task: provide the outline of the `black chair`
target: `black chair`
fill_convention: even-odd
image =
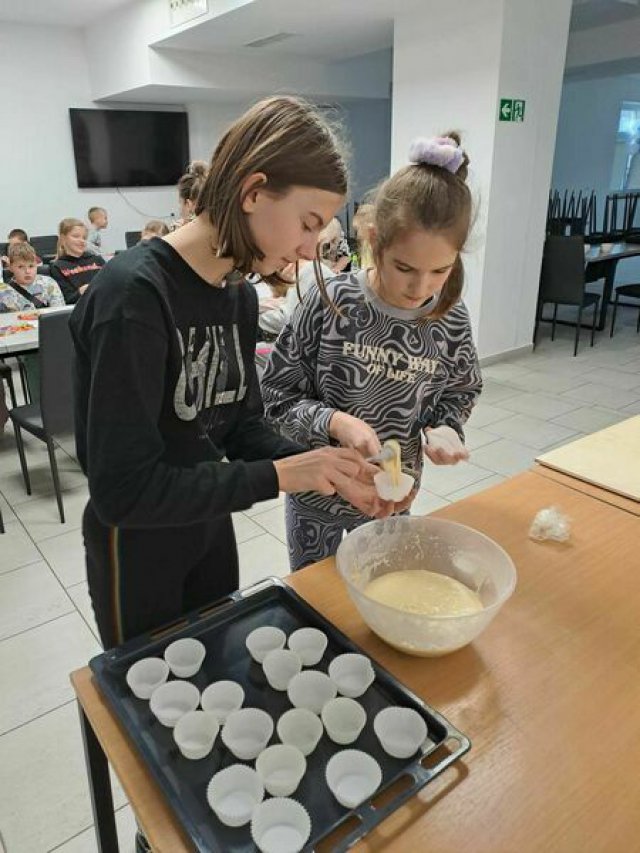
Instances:
[[[12,370],[10,366],[0,359],[0,381],[4,381],[7,384],[9,391],[12,408],[16,408],[17,404],[15,392],[15,388],[13,382]]]
[[[126,247],[130,248],[136,245],[140,241],[141,237],[141,231],[126,231],[125,234],[125,239]]]
[[[61,522],[65,522],[64,511],[55,452],[54,435],[73,431],[72,365],[73,346],[68,324],[72,306],[39,316],[40,387],[40,402],[14,408],[8,413],[14,425],[17,446],[27,494],[32,494],[22,435],[22,428],[47,444],[52,475]]]
[[[45,262],[47,258],[53,258],[57,253],[57,249],[58,237],[55,235],[46,235],[42,236],[35,236],[30,239],[30,242],[36,252]]]
[[[551,339],[554,340],[556,327],[558,305],[574,305],[578,307],[574,351],[573,356],[577,355],[583,310],[588,307],[593,307],[593,321],[591,329],[591,347],[593,344],[600,296],[585,291],[585,271],[584,238],[580,236],[558,236],[550,235],[545,239],[533,343],[535,349],[539,324],[543,320],[542,316],[544,305],[551,302],[554,306]]]
[[[640,304],[619,302],[619,297],[622,296],[640,300],[640,283],[624,285],[616,287],[615,296],[610,333],[610,337],[613,336],[618,306],[620,305],[639,308],[638,319],[636,328],[636,332],[640,332]]]

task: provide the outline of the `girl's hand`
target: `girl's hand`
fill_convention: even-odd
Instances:
[[[86,283],[78,288],[79,295],[83,295],[89,287],[89,283]]]
[[[457,432],[449,426],[441,426],[436,428],[426,430],[427,443],[424,449],[425,454],[434,465],[453,465],[469,458],[469,452],[461,441]]]
[[[340,443],[342,447],[355,449],[365,457],[375,456],[380,451],[381,445],[376,433],[370,426],[360,419],[343,412],[336,411],[331,418],[329,425],[329,435]]]
[[[356,450],[326,447],[280,460],[274,462],[280,490],[289,493],[312,491],[327,496],[338,494],[363,513],[373,517],[385,517],[393,512],[393,505],[380,499],[373,483],[373,477],[378,471],[377,467],[366,462]]]

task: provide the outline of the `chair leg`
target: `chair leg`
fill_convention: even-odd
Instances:
[[[16,408],[17,402],[15,392],[15,388],[11,374],[8,374],[5,378],[8,386],[9,392],[12,408]]]
[[[639,310],[637,323],[636,332],[639,333],[640,333],[640,310]]]
[[[534,324],[533,345],[533,350],[535,350],[537,343],[537,338],[540,322],[541,317],[543,309],[543,304],[539,302],[538,303],[536,310],[535,320]]]
[[[18,359],[19,372],[21,381],[23,396],[25,404],[30,404],[32,401],[29,383],[27,374],[23,363],[21,359]]]
[[[593,347],[594,345],[594,339],[596,327],[596,318],[597,318],[600,301],[599,300],[593,304],[593,318],[591,331],[591,335],[590,346]]]
[[[31,496],[31,487],[24,446],[21,429],[14,421],[14,430],[19,457],[24,481],[27,494]]]
[[[53,441],[49,436],[46,442],[49,456],[50,464],[56,497],[61,523],[65,523],[64,511],[59,477],[57,463],[55,456],[55,446]]]
[[[574,351],[574,358],[577,354],[580,334],[583,309],[583,305],[580,305],[578,313],[578,317],[577,321],[575,338]]]
[[[555,337],[556,325],[557,317],[558,303],[554,303],[554,307],[552,323],[552,327],[551,340],[554,341]]]
[[[5,533],[5,529],[1,509],[0,511],[0,534],[4,534]]]
[[[613,304],[613,308],[611,325],[610,332],[610,337],[613,337],[616,318],[618,306],[618,294],[616,290],[616,295]]]

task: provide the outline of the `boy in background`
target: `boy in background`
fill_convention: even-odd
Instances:
[[[102,238],[100,232],[108,227],[108,215],[106,210],[101,207],[91,207],[88,211],[88,217],[90,224],[88,231],[87,242],[87,250],[97,254],[103,254]]]

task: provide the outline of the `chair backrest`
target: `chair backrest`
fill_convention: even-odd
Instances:
[[[141,238],[141,231],[126,231],[125,234],[125,242],[127,248],[131,248],[139,242]]]
[[[8,254],[8,242],[0,242],[0,255],[5,256]]]
[[[560,236],[550,235],[546,238],[544,248],[540,284],[540,299],[551,302],[561,302],[578,305],[582,303],[585,281],[585,265],[584,238],[578,235],[574,236]]]
[[[70,306],[40,314],[39,321],[40,403],[44,428],[51,435],[72,432],[74,425],[74,416],[72,377],[73,345],[69,325],[69,318],[74,306]]]
[[[37,254],[42,257],[51,256],[55,256],[57,252],[57,247],[58,237],[55,235],[47,235],[43,236],[35,236],[31,238],[30,242]]]

